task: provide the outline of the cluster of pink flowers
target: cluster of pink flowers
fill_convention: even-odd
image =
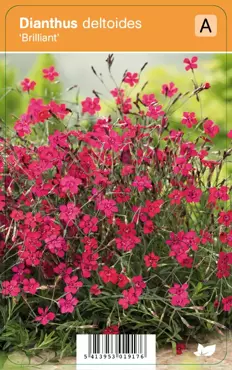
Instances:
[[[122,306],[123,309],[128,309],[129,306],[137,304],[139,301],[139,297],[142,295],[143,291],[146,287],[146,283],[143,281],[142,276],[134,276],[132,279],[132,284],[133,286],[127,290],[123,290],[122,295],[123,293],[123,298],[120,298],[118,302],[120,306]]]
[[[186,282],[185,284],[182,285],[176,284],[171,288],[170,287],[169,292],[172,296],[171,301],[172,305],[177,306],[184,307],[190,303],[187,290],[189,286]]]
[[[31,98],[26,112],[19,117],[14,126],[17,136],[15,144],[8,140],[0,142],[1,157],[0,168],[7,167],[6,176],[0,178],[4,186],[0,194],[0,224],[4,226],[5,239],[0,238],[0,258],[3,264],[10,257],[12,265],[1,284],[1,295],[19,300],[30,295],[36,295],[43,299],[42,290],[50,297],[51,306],[47,306],[47,300],[35,307],[37,324],[47,325],[59,315],[71,313],[75,314],[76,306],[85,299],[89,302],[105,298],[112,291],[118,310],[130,310],[131,306],[145,304],[147,294],[154,289],[162,289],[162,299],[175,307],[185,307],[190,303],[192,286],[187,283],[180,284],[190,270],[207,269],[209,260],[214,264],[211,273],[217,280],[231,276],[232,254],[232,211],[227,205],[231,190],[227,183],[212,180],[214,174],[220,172],[224,159],[214,160],[211,155],[211,146],[220,129],[213,121],[206,118],[201,126],[196,112],[181,112],[178,131],[171,128],[170,117],[162,101],[168,98],[169,105],[181,95],[173,82],[164,83],[161,87],[160,99],[154,94],[138,93],[135,102],[127,92],[140,85],[140,73],[126,72],[120,85],[111,91],[119,117],[99,117],[101,106],[100,97],[88,97],[82,101],[80,119],[90,115],[93,122],[90,130],[68,130],[66,124],[61,132],[57,130],[48,136],[47,144],[37,146],[30,142],[28,135],[38,123],[42,124],[54,116],[62,124],[70,113],[68,106],[52,101],[46,105],[42,99]],[[168,283],[163,287],[155,277],[167,266],[175,272],[175,268],[184,272],[177,281],[168,273]],[[42,71],[45,79],[52,82],[59,74],[53,66]],[[197,67],[197,57],[184,59],[185,69],[193,72]],[[34,89],[36,83],[26,78],[21,82],[22,90],[29,92]],[[104,324],[106,335],[119,333],[119,325]],[[223,311],[231,311],[232,299],[228,297],[222,300]],[[192,129],[200,131],[198,139],[191,142],[187,133]],[[204,93],[211,87],[207,83],[202,83],[197,94]],[[210,246],[207,256],[202,259],[202,254]],[[158,144],[154,145],[154,132],[158,138]],[[227,137],[232,138],[231,130]]]

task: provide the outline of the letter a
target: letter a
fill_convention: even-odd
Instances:
[[[208,29],[211,34],[212,32],[212,31],[207,18],[205,18],[201,27],[200,32],[201,33],[202,33],[204,29]]]

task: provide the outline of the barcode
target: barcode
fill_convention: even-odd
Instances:
[[[109,335],[99,335],[93,334],[88,336],[88,356],[90,357],[95,354],[113,354],[117,357],[122,354],[136,354],[143,355],[145,359],[147,356],[147,335],[124,334],[114,335],[113,334]]]
[[[114,365],[114,370],[121,370],[123,365],[126,370],[135,370],[134,365],[141,365],[136,367],[136,370],[154,370],[156,361],[156,336],[152,334],[77,334],[76,342],[77,348],[77,357],[76,355],[77,370],[96,370],[96,366],[105,366],[105,370],[112,365]]]

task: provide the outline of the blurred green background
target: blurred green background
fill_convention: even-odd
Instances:
[[[101,114],[106,115],[112,113],[108,102],[111,98],[109,93],[100,82],[91,70],[92,64],[97,72],[102,74],[105,83],[109,90],[115,87],[109,76],[106,61],[107,53],[64,53],[62,54],[6,54],[6,69],[5,67],[4,54],[0,54],[0,117],[11,129],[16,118],[25,112],[30,96],[43,97],[46,102],[54,98],[59,101],[65,101],[70,108],[77,104],[77,88],[69,90],[74,84],[78,86],[80,97],[92,96],[92,90],[103,93],[102,97],[105,102]],[[198,84],[208,81],[212,87],[208,90],[201,93],[201,105],[194,97],[177,109],[172,118],[172,124],[175,128],[182,127],[180,120],[183,111],[194,111],[199,119],[207,117],[220,126],[220,133],[214,140],[218,149],[225,149],[230,143],[226,139],[226,134],[232,127],[232,54],[210,54],[196,54],[199,59],[198,63],[199,67],[196,71],[196,76]],[[194,54],[170,53],[116,53],[112,71],[116,81],[120,83],[125,69],[134,72],[138,72],[144,63],[148,62],[147,68],[143,71],[140,86],[147,81],[149,81],[144,91],[146,93],[155,93],[160,102],[165,105],[165,99],[161,92],[161,85],[173,81],[182,93],[193,89],[192,72],[185,72],[183,61],[184,57],[192,57]],[[55,65],[60,74],[59,80],[56,84],[43,79],[41,70],[51,65]],[[29,95],[20,91],[20,81],[26,77],[28,77],[37,82],[36,89]],[[138,89],[134,89],[131,96],[135,96]],[[6,90],[3,86],[6,77]],[[5,110],[5,97],[6,95],[6,113]]]

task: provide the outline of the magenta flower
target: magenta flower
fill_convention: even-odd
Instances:
[[[40,286],[40,284],[33,278],[29,278],[31,279],[24,279],[23,282],[23,288],[22,288],[24,292],[29,293],[34,295],[34,293],[35,295],[37,290]]]
[[[222,299],[223,308],[223,311],[229,312],[231,310],[232,306],[232,296],[228,296]]]
[[[107,266],[103,266],[102,270],[99,273],[99,275],[105,284],[110,282],[114,284],[117,284],[118,279],[118,275],[116,270],[114,268],[110,268]]]
[[[227,135],[228,138],[231,139],[232,139],[232,130],[230,130]]]
[[[144,259],[146,267],[149,267],[156,268],[158,264],[157,263],[160,259],[161,258],[153,253],[155,252],[153,252],[149,253],[150,254],[144,256]]]
[[[193,112],[184,112],[183,115],[183,117],[181,122],[189,128],[191,128],[195,125],[197,124],[197,120],[195,116],[195,113]]]
[[[95,98],[91,99],[92,98],[88,97],[83,101],[81,102],[82,106],[82,112],[85,113],[90,113],[88,114],[93,115],[97,112],[101,110],[101,108],[100,103],[99,105],[100,100],[99,98]]]
[[[72,176],[66,176],[62,178],[60,182],[61,188],[63,192],[68,192],[68,191],[72,194],[77,194],[79,190],[78,187],[82,182],[79,178],[75,178]]]
[[[97,206],[98,210],[102,211],[105,215],[106,217],[110,217],[114,215],[114,213],[118,212],[118,208],[115,201],[111,199],[104,199],[100,201]]]
[[[171,98],[171,97],[177,93],[178,89],[173,82],[168,83],[170,84],[164,84],[162,85],[162,89],[161,93],[166,96]]]
[[[204,128],[205,133],[211,137],[212,138],[213,138],[219,133],[220,129],[218,125],[215,125],[213,121],[211,120],[207,120],[204,124],[203,126]]]
[[[101,290],[100,290],[98,285],[97,284],[93,284],[95,285],[91,286],[90,291],[91,294],[97,296],[101,294],[102,293]]]
[[[58,300],[58,305],[59,303],[61,313],[71,313],[73,312],[76,305],[78,304],[79,300],[72,296],[72,294],[68,293],[65,297]]]
[[[7,295],[15,297],[16,295],[17,297],[20,292],[20,288],[17,280],[13,280],[9,281],[3,281],[2,284],[2,292],[1,290],[2,295]]]
[[[174,286],[168,290],[170,294],[171,292],[172,296],[171,302],[173,306],[185,307],[189,302],[187,288],[188,290],[188,284],[178,285],[180,284],[174,284]]]
[[[76,218],[80,213],[80,208],[75,206],[75,204],[71,202],[70,202],[66,204],[68,205],[61,205],[60,208],[61,213],[60,214],[60,219],[68,223]]]
[[[79,288],[83,286],[83,283],[79,281],[77,276],[73,276],[71,277],[69,276],[65,276],[64,279],[65,284],[66,282],[66,287],[64,289],[65,292],[68,293],[76,294],[76,293],[79,289]]]
[[[99,220],[95,217],[92,217],[92,219],[90,215],[84,215],[81,220],[79,224],[79,226],[83,231],[85,234],[89,234],[91,232],[96,232],[98,229],[97,225],[98,221]]]
[[[142,98],[142,102],[145,106],[149,107],[149,106],[158,102],[158,101],[155,96],[154,94],[144,94]]]
[[[187,58],[186,57],[183,61],[186,65],[185,70],[187,71],[191,69],[192,70],[199,68],[197,67],[199,66],[195,63],[198,61],[198,57],[197,56],[193,56],[191,59]]]
[[[32,81],[28,78],[26,78],[22,81],[21,82],[22,90],[25,91],[29,92],[30,90],[34,90],[34,88],[36,84],[36,82],[34,81]]]
[[[152,184],[150,179],[145,175],[143,176],[136,176],[132,184],[132,186],[136,187],[137,188],[139,192],[141,192],[145,189],[152,189]]]
[[[135,73],[127,72],[125,76],[123,81],[128,84],[132,87],[138,83],[139,82],[139,78],[138,73]]]
[[[108,327],[103,330],[103,334],[108,334],[106,335],[113,334],[119,334],[119,326],[117,325],[112,325]]]
[[[184,190],[183,193],[184,197],[185,197],[187,202],[190,203],[196,203],[200,202],[200,201],[202,194],[202,190],[197,188],[193,185]]]
[[[38,311],[39,315],[37,317],[36,315],[35,321],[41,322],[40,323],[40,324],[45,325],[47,325],[49,321],[53,321],[55,317],[55,314],[53,312],[49,312],[49,308],[48,306],[44,309],[40,307],[39,306]]]
[[[44,74],[43,76],[44,78],[49,80],[50,81],[54,81],[55,77],[58,77],[59,75],[60,74],[56,71],[54,66],[50,66],[49,68],[46,68],[42,70],[43,74]]]

